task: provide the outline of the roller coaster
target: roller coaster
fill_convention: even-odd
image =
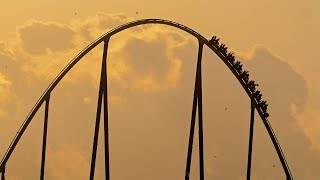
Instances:
[[[269,135],[280,161],[287,180],[292,180],[293,178],[283,152],[272,128],[268,120],[269,115],[267,111],[268,103],[263,99],[260,91],[256,89],[257,84],[252,80],[250,80],[248,71],[242,69],[242,65],[240,61],[235,60],[234,54],[228,51],[226,45],[219,42],[219,38],[214,36],[209,40],[190,28],[178,23],[172,21],[160,19],[143,19],[124,24],[113,29],[103,35],[90,44],[79,53],[58,75],[44,92],[32,109],[24,121],[8,148],[0,164],[1,180],[5,180],[5,175],[6,165],[19,141],[30,123],[42,105],[45,104],[44,128],[43,135],[40,180],[44,180],[44,174],[46,154],[47,129],[49,114],[50,96],[54,89],[65,76],[80,60],[100,43],[104,43],[100,80],[95,129],[94,134],[93,147],[91,160],[90,175],[89,179],[94,180],[98,138],[102,107],[102,102],[104,103],[103,107],[104,119],[104,133],[105,165],[105,179],[110,180],[109,147],[108,118],[108,97],[107,93],[108,88],[107,79],[107,60],[109,40],[114,35],[126,29],[147,24],[159,24],[166,25],[177,28],[188,33],[198,39],[198,52],[195,83],[192,108],[190,129],[188,149],[185,173],[185,180],[189,180],[190,174],[191,163],[197,107],[198,109],[199,147],[199,162],[200,169],[199,174],[200,180],[204,180],[204,165],[203,144],[202,89],[202,60],[203,46],[205,45],[213,51],[230,70],[242,86],[250,99],[251,103],[251,110],[249,140],[247,168],[246,178],[250,180],[251,174],[252,144],[253,145],[254,115],[257,111]]]

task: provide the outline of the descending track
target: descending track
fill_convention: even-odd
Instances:
[[[104,43],[104,49],[101,73],[99,94],[96,123],[92,157],[90,179],[94,179],[94,173],[96,154],[96,149],[98,137],[101,108],[102,100],[104,103],[104,112],[106,116],[104,116],[105,125],[108,126],[108,108],[106,72],[106,62],[109,39],[114,35],[126,29],[145,24],[162,24],[178,28],[190,34],[198,39],[199,44],[198,59],[193,104],[189,142],[185,179],[188,180],[190,171],[194,130],[196,111],[197,106],[199,113],[199,130],[200,176],[200,180],[204,179],[203,147],[202,130],[202,87],[201,66],[203,45],[205,45],[215,52],[235,76],[251,100],[251,118],[249,142],[248,158],[247,179],[250,179],[251,159],[253,135],[253,130],[254,114],[255,110],[258,112],[272,141],[274,147],[281,163],[287,179],[293,179],[289,168],[275,134],[267,118],[268,116],[266,102],[261,100],[261,93],[255,89],[256,84],[252,81],[249,80],[249,75],[247,71],[243,71],[241,63],[239,61],[235,61],[232,53],[228,53],[225,45],[219,44],[219,40],[215,38],[208,40],[197,32],[181,24],[167,20],[157,19],[142,19],[124,24],[111,30],[97,39],[80,52],[58,75],[44,92],[24,121],[10,145],[3,158],[0,165],[0,171],[2,179],[3,180],[5,179],[5,167],[11,155],[23,134],[37,112],[41,106],[45,103],[45,118],[43,144],[41,174],[40,179],[43,179],[45,159],[46,139],[46,133],[48,117],[48,113],[50,98],[50,94],[64,77],[84,56],[101,43]],[[109,179],[109,153],[108,132],[105,132],[105,157],[106,179]]]

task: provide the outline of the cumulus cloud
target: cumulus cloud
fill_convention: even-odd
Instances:
[[[110,63],[122,63],[126,67],[123,75],[130,79],[125,80],[122,78],[125,84],[133,89],[138,89],[146,91],[152,91],[165,90],[172,88],[176,85],[180,78],[181,65],[182,61],[174,51],[179,48],[179,46],[175,47],[171,44],[177,44],[177,42],[171,42],[167,40],[173,33],[169,31],[165,33],[154,33],[147,35],[149,38],[142,35],[142,33],[146,34],[154,28],[149,29],[140,33],[136,33],[138,36],[128,38],[127,42],[124,47],[118,50],[114,56],[117,57],[113,59],[112,53]]]
[[[293,111],[294,116],[297,117],[298,122],[300,129],[301,127],[308,138],[309,138],[312,144],[310,148],[313,151],[319,152],[320,150],[320,145],[319,141],[320,135],[319,131],[318,131],[320,127],[320,120],[319,111],[311,108],[308,108],[304,111],[299,113],[294,110]]]
[[[88,17],[85,19],[77,19],[73,20],[70,24],[71,26],[76,28],[78,33],[79,34],[77,34],[80,39],[86,40],[90,42],[95,39],[99,36],[105,33],[109,30],[123,24],[131,21],[134,20],[133,18],[126,16],[123,14],[107,14],[99,12],[94,16]]]
[[[10,91],[11,82],[7,79],[4,75],[0,74],[0,101],[2,109],[1,107],[0,112],[0,117],[3,117],[5,115],[5,111],[3,110],[3,106],[7,103],[8,103]]]
[[[163,29],[153,26],[138,27],[127,30],[120,36],[116,36],[111,39],[108,57],[109,69],[109,79],[118,82],[122,81],[122,85],[128,86],[134,89],[155,90],[164,90],[174,86],[179,78],[179,70],[181,61],[175,53],[177,48],[189,42],[189,39],[184,36],[180,33],[171,29]],[[99,13],[94,17],[90,17],[83,21],[74,20],[71,25],[55,23],[49,23],[38,21],[33,21],[19,28],[21,42],[21,46],[31,48],[26,52],[30,52],[32,48],[41,51],[41,53],[26,54],[23,49],[19,53],[23,54],[24,60],[21,66],[24,71],[34,74],[39,78],[53,79],[60,70],[66,65],[68,60],[70,60],[88,44],[95,39],[117,25],[125,23],[132,19],[120,14],[110,15]],[[101,51],[94,51],[90,53],[84,58],[83,63],[88,68],[76,68],[75,72],[70,74],[70,78],[65,78],[68,80],[74,80],[87,75],[94,77],[95,72],[100,70],[96,60],[101,58],[102,50],[100,45],[97,49]],[[39,39],[48,44],[38,43],[33,43],[32,39]],[[130,79],[125,80],[121,77],[128,73],[132,75]],[[154,71],[158,71],[157,73],[162,73],[160,71],[168,71],[163,75],[156,77]],[[144,63],[152,60],[160,63],[156,64]],[[34,37],[33,33],[37,35],[39,34],[47,38]],[[162,57],[158,56],[153,56],[153,54],[162,54]],[[148,48],[148,51],[142,51],[143,48]],[[94,83],[99,80],[95,77]],[[162,60],[157,61],[157,58]],[[33,45],[26,45],[29,43]],[[69,51],[62,51],[67,49]],[[30,40],[26,39],[27,36]]]
[[[276,55],[269,50],[258,46],[255,48],[255,52],[250,61],[248,61],[244,64],[248,67],[252,76],[257,79],[264,96],[268,101],[270,106],[269,111],[271,115],[270,120],[280,141],[294,176],[298,179],[306,179],[311,170],[314,174],[313,177],[319,177],[319,174],[315,171],[314,167],[320,164],[320,157],[318,153],[312,151],[311,148],[312,141],[304,131],[304,129],[296,128],[299,123],[299,116],[297,116],[293,113],[301,113],[307,110],[308,92],[306,80],[290,65],[282,58]],[[298,164],[304,164],[302,166]]]
[[[21,88],[20,84],[13,83],[13,81],[23,80],[23,78],[19,78],[18,79],[19,75],[16,75],[21,72],[19,68],[17,68],[17,63],[13,54],[6,44],[2,44],[0,48],[0,84],[0,117],[2,117],[2,121],[7,121],[7,117],[4,116],[8,114],[7,109],[11,109],[12,107],[17,105],[19,103],[14,92],[14,89],[19,88]]]
[[[257,78],[261,79],[262,86],[261,88],[267,91],[284,92],[282,93],[274,94],[274,99],[280,100],[273,105],[273,107],[278,106],[282,106],[288,108],[292,104],[296,105],[297,110],[302,111],[304,108],[307,100],[308,92],[306,81],[293,67],[283,60],[278,56],[273,53],[268,49],[261,47],[255,47],[255,52],[251,59],[257,63],[252,63],[248,62],[248,68],[250,68],[252,75]],[[265,81],[271,81],[266,84],[271,84],[268,86],[264,86]],[[288,99],[287,102],[282,101],[282,99]],[[279,74],[275,77],[274,73]],[[289,82],[297,82],[295,83],[287,83]],[[282,103],[288,103],[283,105]],[[286,72],[288,73],[281,73]]]
[[[197,46],[194,39],[172,29],[154,25],[150,25],[127,30],[111,38],[108,56],[109,114],[110,124],[109,128],[112,178],[121,179],[179,179],[183,178],[186,157],[197,54]],[[19,101],[1,109],[13,115],[6,128],[0,132],[10,136],[0,137],[2,142],[9,142],[1,147],[6,148],[24,118],[34,103],[50,82],[67,63],[90,42],[115,26],[128,22],[133,19],[121,14],[110,15],[99,13],[95,16],[73,21],[67,24],[37,21],[21,26],[18,31],[20,35],[16,45],[9,48],[4,44],[0,44],[1,68],[5,63],[9,69],[0,73],[0,92],[4,91],[7,95],[0,95],[0,106],[8,96],[8,93],[14,94]],[[49,179],[82,179],[88,176],[97,100],[102,54],[101,44],[86,56],[66,77],[52,93],[49,116],[48,154],[47,175]],[[294,175],[298,179],[320,176],[316,168],[320,162],[319,153],[312,150],[317,134],[313,126],[316,121],[301,121],[299,115],[307,109],[308,90],[304,78],[284,60],[266,48],[260,46],[252,49],[249,56],[243,56],[249,52],[239,53],[244,60],[244,66],[250,70],[251,77],[259,83],[264,97],[270,104],[270,121],[277,135]],[[204,105],[206,177],[210,179],[241,179],[245,178],[249,121],[249,100],[237,81],[217,56],[205,48],[203,62],[203,98]],[[272,144],[262,124],[257,118],[254,148],[253,176],[257,179],[277,179],[284,176],[282,169]],[[100,139],[98,148],[97,177],[103,178],[103,127],[100,127]],[[41,137],[43,109],[40,109],[34,121],[33,129],[28,131],[29,137]],[[191,176],[198,179],[197,141],[195,138],[194,153]],[[21,149],[35,147],[35,139],[27,138],[31,144],[21,145]],[[20,164],[24,154],[19,150],[18,157],[9,163]],[[8,168],[8,172],[14,170],[18,177],[24,169],[14,165],[15,169]],[[40,153],[32,150],[32,154],[40,157]],[[36,162],[31,165],[36,169]]]
[[[72,40],[74,33],[74,31],[70,28],[68,26],[57,23],[50,22],[48,23],[34,20],[27,24],[22,26],[18,30],[19,36],[21,40],[21,43],[24,49],[29,53],[33,55],[38,55],[45,54],[47,50],[56,51],[61,51],[69,49],[74,47]]]
[[[1,77],[1,91],[5,90],[7,94],[1,94],[5,97],[10,97],[15,93],[20,103],[15,102],[4,108],[3,111],[10,113],[10,123],[8,128],[1,130],[2,134],[9,134],[1,137],[1,142],[8,142],[1,147],[2,155],[13,137],[11,133],[16,131],[33,104],[49,83],[68,62],[73,57],[84,47],[88,44],[92,37],[97,37],[101,35],[101,32],[105,32],[115,24],[121,24],[129,19],[122,15],[108,15],[98,14],[98,16],[89,18],[84,22],[78,22],[78,26],[71,29],[69,25],[49,22],[33,21],[19,28],[19,38],[14,46],[10,46],[10,51],[6,51],[4,42],[1,44],[3,57],[1,63],[9,68],[7,72]],[[110,85],[118,90],[109,92],[110,103],[116,106],[124,103],[126,98],[123,91],[128,88],[132,90],[146,90],[151,92],[154,90],[173,88],[179,79],[179,59],[172,46],[177,44],[170,40],[170,36],[178,37],[183,35],[168,29],[160,29],[150,26],[147,28],[141,28],[130,30],[121,37],[115,40],[109,51],[109,75]],[[90,53],[67,77],[65,86],[59,85],[53,94],[58,96],[61,95],[68,99],[72,97],[74,103],[61,106],[61,100],[56,101],[59,106],[51,105],[53,108],[58,110],[58,116],[51,115],[51,119],[58,119],[65,120],[73,117],[71,116],[63,116],[65,110],[74,111],[73,107],[81,107],[85,113],[82,115],[75,113],[76,119],[88,117],[88,106],[93,107],[89,112],[94,112],[96,101],[96,83],[99,78],[102,52],[100,45],[99,51]],[[143,53],[143,48],[148,47],[148,43],[152,44],[150,50],[153,49],[154,57],[150,54],[148,58],[141,56],[134,56],[141,65],[146,65],[145,69],[141,68],[137,69],[134,60],[128,58],[132,55],[138,52],[133,52],[132,46],[136,40],[140,41],[140,49]],[[88,133],[88,127],[81,122],[80,127],[71,125],[76,122],[67,122],[55,120],[66,127],[65,135],[71,137],[68,143],[75,144],[85,140],[72,135],[73,128],[69,129],[67,127],[74,127]],[[81,32],[87,27],[91,27],[88,31],[91,37],[80,37],[73,34]],[[59,143],[62,135],[59,133],[54,133],[52,143]],[[161,60],[160,67],[151,64],[154,58]],[[63,87],[74,90],[59,91],[59,87]],[[95,82],[93,86],[84,85],[90,81]],[[168,35],[164,40],[158,41],[163,35]],[[131,67],[131,72],[126,72],[125,67]],[[19,166],[13,166],[17,173],[19,170]],[[164,77],[160,77],[159,73],[165,72]],[[121,52],[126,50],[128,54],[122,55]],[[35,132],[30,132],[31,135],[38,136]],[[137,36],[129,35],[134,31]],[[76,93],[80,88],[83,93]],[[37,124],[38,129],[41,129],[41,125]],[[40,41],[31,41],[34,39],[40,39]],[[153,70],[160,70],[154,74]],[[154,28],[158,33],[153,33]],[[32,172],[27,174],[32,177]],[[142,38],[145,34],[148,38]],[[11,88],[9,96],[9,84]],[[28,145],[22,145],[24,149]],[[183,41],[190,41],[187,38]],[[90,147],[84,150],[89,151]],[[94,119],[91,115],[89,119]],[[20,173],[25,173],[23,169]],[[5,103],[2,99],[1,103]],[[94,124],[90,121],[90,125]],[[40,36],[35,37],[36,34]]]

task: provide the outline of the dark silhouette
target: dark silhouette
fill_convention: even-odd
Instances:
[[[250,180],[251,176],[251,170],[252,154],[253,139],[254,129],[254,111],[255,113],[254,101],[251,101],[251,111],[250,122],[249,139],[248,155],[247,170],[247,179]]]
[[[218,40],[216,36],[213,36],[209,42],[211,44],[216,47],[219,47],[219,38]]]
[[[237,61],[234,65],[235,70],[239,73],[237,74],[241,74],[242,72],[242,66],[243,66],[240,61]]]
[[[241,75],[239,76],[245,81],[243,82],[248,83],[249,79],[249,75],[248,71],[243,71]]]
[[[227,46],[226,48],[225,44],[221,44],[219,48],[222,54],[225,56],[227,55]]]
[[[232,66],[235,65],[235,59],[233,53],[228,53],[227,58],[227,60]]]
[[[253,93],[253,97],[259,102],[261,101],[261,98],[262,96],[259,90],[257,90],[257,91]]]
[[[126,29],[136,26],[146,24],[162,24],[172,26],[180,29],[192,35],[197,38],[199,44],[194,92],[193,99],[189,137],[185,176],[185,180],[189,180],[193,147],[195,123],[198,122],[199,141],[199,152],[200,180],[204,180],[204,148],[203,129],[202,76],[202,58],[203,46],[206,45],[216,53],[232,72],[247,93],[251,101],[251,110],[247,170],[247,179],[250,180],[251,172],[251,164],[254,129],[254,111],[258,112],[271,139],[287,178],[289,180],[293,179],[289,168],[279,144],[267,118],[269,115],[267,111],[268,103],[260,98],[262,97],[261,92],[256,90],[256,86],[255,81],[249,79],[249,71],[243,71],[241,62],[235,60],[233,53],[228,53],[225,44],[219,45],[219,38],[213,36],[209,41],[198,33],[183,25],[171,21],[159,19],[145,19],[128,23],[113,29],[89,45],[74,58],[61,72],[53,81],[40,98],[24,121],[5,154],[0,164],[1,180],[5,180],[5,167],[16,146],[20,140],[23,134],[35,115],[43,104],[45,104],[45,108],[44,127],[42,149],[42,155],[40,175],[41,180],[44,176],[46,151],[47,132],[49,116],[49,111],[50,97],[51,93],[68,72],[87,54],[99,44],[104,43],[100,81],[95,128],[93,142],[93,147],[90,170],[90,180],[94,179],[95,168],[98,140],[100,121],[103,101],[104,125],[105,173],[107,180],[110,180],[109,149],[108,105],[107,62],[107,56],[109,40],[112,36]],[[198,113],[198,118],[195,117]]]
[[[259,85],[254,83],[256,82],[251,80],[247,83],[247,86],[252,93],[254,93],[256,90],[256,86],[257,86]]]

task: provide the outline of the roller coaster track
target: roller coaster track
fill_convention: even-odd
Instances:
[[[289,180],[293,179],[290,170],[275,134],[267,118],[269,116],[266,111],[265,102],[261,101],[261,94],[259,99],[257,96],[261,91],[256,91],[254,81],[248,81],[248,74],[246,78],[243,76],[249,72],[245,71],[242,71],[242,66],[239,61],[235,62],[229,59],[234,58],[232,54],[227,52],[224,45],[219,44],[219,40],[215,39],[209,40],[190,28],[178,23],[167,20],[157,19],[143,19],[124,24],[113,29],[103,35],[90,44],[85,48],[61,71],[44,92],[34,106],[24,121],[8,148],[0,164],[0,171],[2,179],[3,180],[5,179],[5,166],[23,134],[37,112],[45,101],[45,119],[43,145],[41,173],[41,178],[43,180],[46,139],[46,123],[48,119],[48,111],[50,98],[50,94],[69,71],[88,53],[94,48],[101,43],[104,42],[103,60],[101,74],[99,95],[96,125],[92,157],[90,179],[93,179],[95,163],[97,134],[99,130],[99,128],[101,105],[103,99],[105,101],[104,112],[108,113],[107,101],[106,62],[109,39],[114,35],[126,29],[141,25],[150,24],[160,24],[175,27],[188,33],[198,39],[199,44],[198,59],[192,112],[187,163],[185,175],[185,179],[188,180],[190,171],[192,150],[193,139],[196,109],[197,105],[199,109],[199,130],[200,176],[200,180],[204,179],[203,147],[202,130],[202,90],[201,63],[203,47],[204,44],[217,54],[237,79],[251,100],[251,119],[249,141],[247,179],[250,179],[251,159],[253,135],[253,128],[254,114],[255,110],[258,112],[272,141],[274,147],[281,163],[287,179]],[[109,170],[108,133],[105,133],[105,157],[106,179],[110,179]],[[105,117],[105,122],[108,122],[108,116]],[[241,66],[239,70],[239,65]]]

